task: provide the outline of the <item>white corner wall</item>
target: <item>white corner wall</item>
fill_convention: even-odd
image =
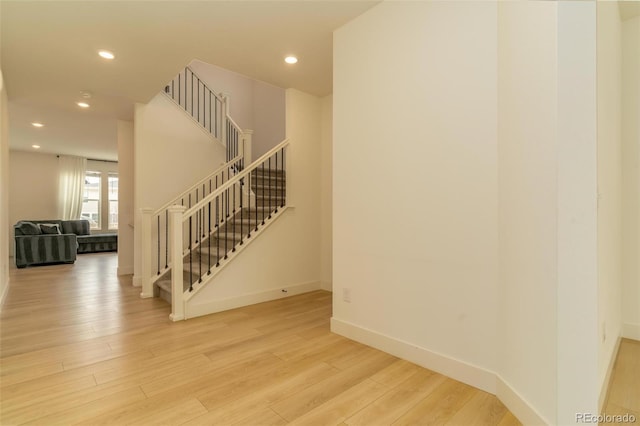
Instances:
[[[197,293],[186,303],[185,312],[188,318],[310,291],[320,289],[320,234],[321,230],[320,191],[321,119],[322,101],[315,97],[289,88],[286,92],[287,114],[287,136],[291,144],[286,156],[288,179],[287,195],[289,208],[272,224],[243,250],[242,254],[236,258],[218,274],[212,282]]]
[[[596,11],[594,2],[382,2],[334,33],[333,250],[334,313],[332,330],[496,394],[524,424],[574,424],[576,412],[597,413],[599,391],[597,185]]]
[[[253,92],[253,123],[248,127],[254,131],[252,138],[252,153],[253,159],[257,159],[279,143],[285,139],[286,105],[286,97],[284,89],[260,81],[252,80]]]
[[[496,4],[484,2],[383,2],[334,32],[333,159],[333,307],[332,330],[417,363],[490,392],[495,392],[497,298],[498,224],[496,96]]]
[[[557,226],[557,166],[556,125],[557,67],[556,55],[557,41],[557,5],[553,2],[500,2],[498,6],[498,152],[500,279],[499,355],[497,372],[502,383],[497,394],[524,423],[554,423],[556,408],[556,324],[557,254],[556,250]],[[528,407],[519,408],[510,401],[508,391],[516,392]]]
[[[617,2],[597,2],[597,172],[598,210],[597,226],[598,252],[598,333],[599,337],[598,364],[598,382],[601,390],[600,395],[601,403],[605,400],[609,374],[613,368],[618,343],[622,333],[622,147],[621,140],[622,38],[622,27]]]
[[[285,90],[281,88],[248,77],[195,59],[188,65],[205,83],[212,90],[218,93],[224,93],[229,96],[231,117],[243,130],[250,129],[254,131],[252,138],[252,155],[254,160],[285,139]]]
[[[623,303],[622,307],[623,337],[640,340],[640,16],[622,22],[622,141],[623,231]]]
[[[320,160],[321,170],[320,174],[321,178],[320,188],[321,220],[321,282],[322,288],[328,291],[332,291],[332,211],[333,187],[332,183],[333,169],[332,149],[333,143],[333,127],[332,123],[333,115],[333,96],[329,95],[321,99],[322,104],[321,119],[322,119],[321,136],[321,147]]]
[[[129,275],[134,273],[134,224],[135,220],[134,209],[134,131],[133,122],[118,120],[117,125],[118,155],[118,218],[119,225],[118,234],[118,275]]]
[[[156,209],[169,202],[191,186],[224,164],[225,158],[225,148],[221,143],[213,139],[189,116],[171,100],[160,92],[147,104],[136,104],[134,112],[134,153],[133,157],[134,205],[135,224],[134,233],[134,284],[139,285],[141,244],[141,222],[140,209],[146,208]]]
[[[0,69],[0,230],[5,230],[0,232],[0,309],[1,309],[9,288],[9,261],[10,251],[13,246],[12,231],[12,226],[9,219],[9,170],[8,107],[7,91],[3,79],[2,71]]]
[[[558,265],[557,336],[557,424],[578,424],[576,413],[599,413],[598,401],[600,390],[598,379],[598,341],[599,285],[598,268],[600,260],[598,249],[598,220],[597,197],[598,152],[597,113],[596,2],[558,2],[558,93],[557,100],[558,188],[557,207],[558,211],[557,236]]]
[[[54,219],[58,217],[58,179],[59,169],[57,156],[53,154],[44,154],[10,150],[9,155],[9,191],[11,195],[9,201],[9,217],[10,237],[13,242],[13,225],[20,220],[29,220]],[[10,244],[11,255],[13,255],[13,244]]]

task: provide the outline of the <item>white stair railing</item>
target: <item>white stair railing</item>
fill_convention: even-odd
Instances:
[[[179,205],[169,207],[170,233],[170,263],[175,266],[171,272],[172,321],[184,319],[184,302],[201,288],[219,271],[251,240],[275,219],[287,206],[286,189],[287,185],[286,160],[289,141],[285,140],[195,204],[189,208]],[[197,244],[194,241],[193,235],[202,236]],[[247,196],[253,192],[255,197]],[[178,265],[185,265],[181,269]]]
[[[142,288],[141,297],[153,297],[153,283],[167,274],[171,268],[169,228],[170,222],[169,207],[179,205],[190,208],[243,170],[245,164],[251,162],[252,130],[243,131],[229,115],[229,101],[225,95],[219,95],[212,91],[188,66],[187,67],[165,87],[164,94],[171,99],[204,130],[226,147],[225,162],[217,169],[155,211],[148,208],[141,209],[142,217]],[[203,236],[193,235],[192,245],[197,244]],[[196,217],[196,222],[204,219]]]

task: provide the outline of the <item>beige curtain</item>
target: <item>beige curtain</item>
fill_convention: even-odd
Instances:
[[[59,216],[62,220],[79,219],[81,216],[83,200],[87,158],[60,155],[59,158],[59,199],[58,203],[59,211]]]

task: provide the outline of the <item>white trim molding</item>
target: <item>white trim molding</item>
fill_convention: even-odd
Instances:
[[[315,281],[294,285],[290,285],[260,292],[247,294],[225,299],[214,300],[204,303],[198,304],[185,302],[185,318],[193,318],[214,313],[274,300],[314,291],[321,289],[319,282]]]
[[[383,351],[416,364],[423,367],[437,372],[495,395],[496,389],[496,378],[494,373],[483,368],[432,351],[359,326],[336,318],[331,318],[331,331],[335,333]]]
[[[611,383],[612,374],[617,358],[622,338],[618,337],[613,353],[610,360],[604,380],[601,387],[598,403],[599,412],[603,412],[605,405],[608,393],[609,388]]]
[[[622,337],[629,339],[636,340],[640,341],[640,324],[624,323],[623,322],[622,329]]]
[[[496,390],[495,395],[511,412],[517,419],[525,425],[550,425],[556,422],[550,422],[537,412],[534,407],[499,375],[496,375]]]
[[[2,311],[6,297],[8,293],[10,285],[10,281],[8,278],[5,284],[4,289],[1,295],[0,296],[0,311]]]

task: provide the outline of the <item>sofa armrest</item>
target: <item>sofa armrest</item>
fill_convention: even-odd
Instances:
[[[35,235],[15,236],[15,256],[16,266],[21,267],[33,264],[72,262],[76,261],[77,245],[77,238],[75,234],[44,234],[40,235]]]

